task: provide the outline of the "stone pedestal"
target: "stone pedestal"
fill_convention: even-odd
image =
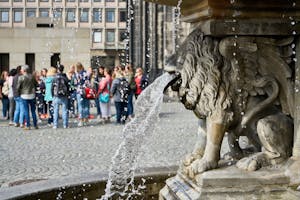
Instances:
[[[292,200],[300,199],[300,192],[297,192],[294,187],[290,185],[290,178],[285,174],[285,170],[283,168],[273,169],[264,169],[254,172],[247,172],[238,169],[234,166],[233,166],[223,168],[206,172],[200,175],[196,178],[196,182],[191,181],[183,175],[179,173],[174,177],[167,179],[165,187],[160,192],[160,200],[187,200],[210,199],[216,200],[233,199],[241,199],[245,200],[250,199],[287,199]]]

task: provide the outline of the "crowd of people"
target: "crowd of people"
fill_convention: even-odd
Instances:
[[[0,87],[0,97],[2,101],[2,115],[3,119],[7,120],[10,126],[20,127],[30,131],[31,128],[38,129],[38,120],[47,120],[48,125],[56,129],[59,125],[58,121],[61,112],[63,128],[69,128],[69,118],[78,118],[78,127],[86,125],[91,116],[90,109],[92,102],[96,107],[98,120],[103,123],[110,123],[112,115],[111,112],[111,105],[115,104],[116,119],[114,123],[119,124],[124,124],[126,120],[131,120],[134,115],[133,99],[138,97],[148,84],[148,78],[143,72],[142,68],[136,68],[135,74],[131,65],[119,66],[112,68],[100,66],[94,69],[90,67],[86,69],[80,62],[70,66],[68,70],[65,70],[63,65],[43,69],[39,72],[35,71],[31,74],[28,65],[22,65],[10,70],[9,72],[5,71],[1,72]]]

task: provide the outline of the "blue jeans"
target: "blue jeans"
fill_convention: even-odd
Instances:
[[[30,106],[31,113],[33,120],[33,126],[36,127],[37,127],[37,123],[36,108],[36,100],[34,99],[25,99],[21,98],[23,109],[24,107],[24,113],[26,121],[26,126],[29,127],[30,127],[30,119],[29,108]],[[22,123],[20,124],[23,124],[23,120],[21,118]]]
[[[53,123],[54,127],[56,127],[58,126],[59,110],[59,106],[62,105],[62,113],[63,125],[64,127],[68,127],[68,97],[54,97],[53,100],[54,112],[54,116]]]
[[[125,123],[126,118],[126,114],[125,109],[127,105],[127,103],[125,102],[116,102],[115,100],[116,113],[116,117],[117,121],[115,122],[120,123]]]
[[[21,97],[15,97],[14,100],[15,98],[16,105],[14,115],[14,120],[13,118],[14,123],[18,124],[20,123],[21,125],[24,121],[24,109],[22,104],[22,100]]]
[[[76,96],[76,91],[71,93],[69,98],[68,99],[68,108],[71,113],[75,115],[76,112],[74,111],[76,110],[75,107],[75,102],[77,97]]]
[[[133,114],[133,109],[134,111],[133,104],[133,96],[134,92],[132,90],[128,96],[127,111],[127,116],[132,116]]]
[[[80,95],[82,94],[77,94],[77,99],[78,109],[79,119],[83,119],[86,118],[86,120],[89,116],[89,99],[84,98]]]
[[[53,101],[48,101],[50,102],[46,102],[48,103],[49,113],[48,120],[48,124],[52,124],[53,122],[53,113],[54,115]]]
[[[2,111],[2,115],[4,118],[8,118],[9,104],[9,99],[7,98],[2,98],[2,104],[3,106]]]

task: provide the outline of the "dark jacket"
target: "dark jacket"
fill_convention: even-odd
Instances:
[[[18,74],[14,76],[13,79],[12,85],[13,91],[13,97],[19,97],[20,95],[20,94],[17,88],[17,85],[20,74]]]
[[[22,75],[18,78],[17,89],[20,95],[25,94],[35,94],[36,86],[37,88],[38,84],[36,80],[33,76],[32,74],[25,74],[23,75]]]
[[[65,73],[57,73],[53,80],[51,87],[51,92],[52,96],[59,97],[68,97],[69,95],[70,90],[69,89],[69,81]],[[64,86],[62,86],[59,88],[58,89],[60,82],[59,84],[60,79],[63,80],[64,84]],[[59,94],[59,90],[63,90],[65,91],[60,91],[61,93]]]

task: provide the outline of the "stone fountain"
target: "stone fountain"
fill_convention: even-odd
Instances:
[[[180,6],[182,20],[193,24],[193,30],[177,53],[177,66],[179,74],[176,80],[172,82],[172,89],[178,92],[181,101],[187,109],[191,109],[202,122],[199,133],[200,138],[194,150],[183,162],[175,177],[168,179],[165,186],[160,193],[160,199],[271,199],[275,198],[290,199],[300,199],[300,138],[299,107],[300,97],[299,92],[300,42],[299,38],[300,28],[300,1],[272,0],[265,1],[255,0],[182,0]],[[227,138],[230,150],[226,155],[226,159],[220,159],[220,152],[223,138]],[[176,6],[181,2],[176,0],[148,0],[152,2],[167,5]],[[242,148],[241,138],[247,138],[247,145]]]

